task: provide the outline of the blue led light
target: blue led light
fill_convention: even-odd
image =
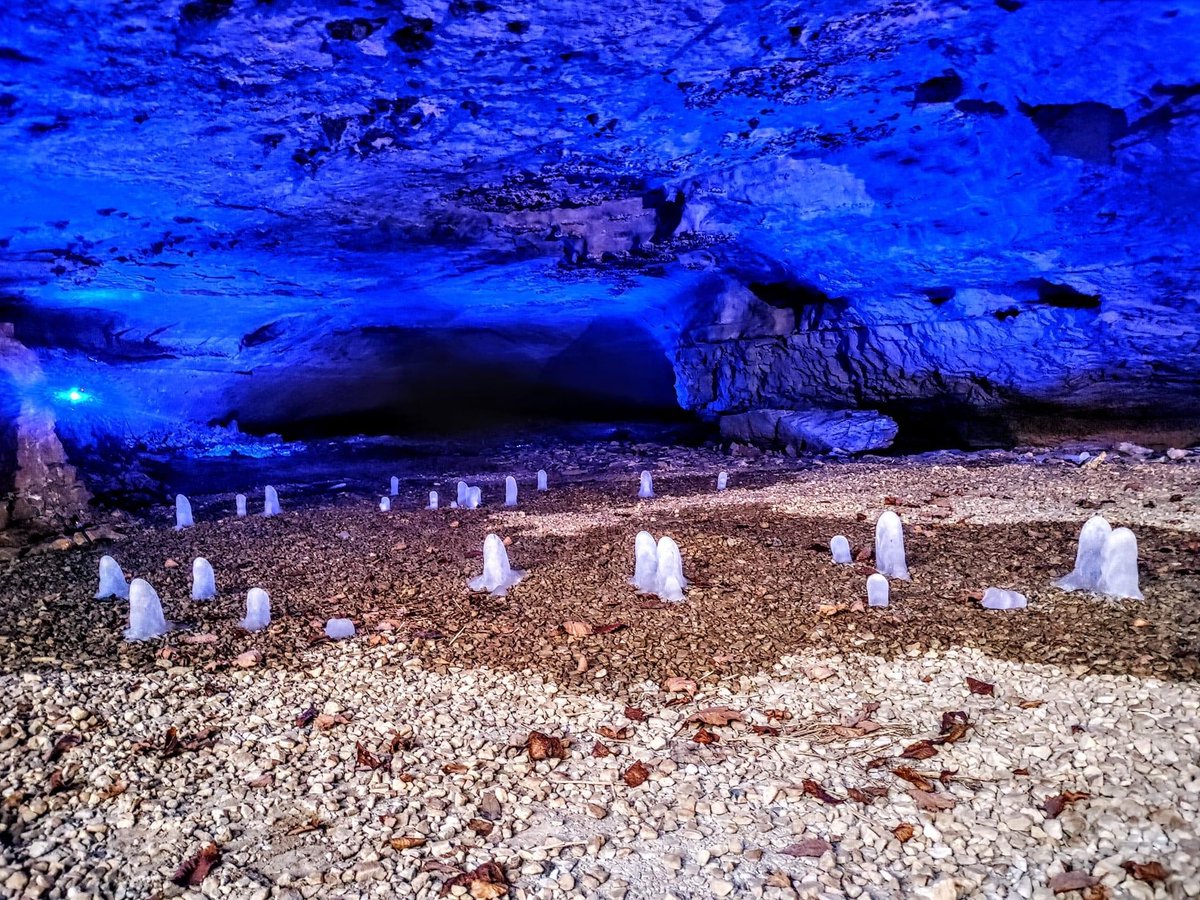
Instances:
[[[74,405],[89,402],[93,399],[90,394],[78,387],[72,387],[69,389],[55,392],[54,398],[59,401],[64,401]]]

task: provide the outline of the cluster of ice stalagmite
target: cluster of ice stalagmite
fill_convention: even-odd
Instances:
[[[198,557],[193,561],[192,588],[191,595],[193,600],[199,601],[210,600],[216,597],[215,577],[212,565],[204,557]]]
[[[990,587],[985,590],[981,603],[983,608],[993,610],[1023,609],[1027,607],[1027,598],[1021,593],[1012,590]]]
[[[852,562],[852,557],[849,543],[847,538],[842,535],[836,535],[830,540],[830,545],[833,562],[837,564],[848,564]]]
[[[186,496],[178,494],[175,499],[176,522],[175,529],[180,530],[194,525],[192,509],[190,502]]]
[[[466,506],[469,487],[466,481],[461,480],[457,482],[457,494],[456,498],[457,506],[461,508]]]
[[[237,517],[245,517],[247,514],[247,499],[245,495],[240,493],[235,496],[235,508]]]
[[[268,592],[260,588],[252,588],[248,592],[246,600],[246,615],[240,622],[241,627],[248,631],[258,631],[267,628],[271,622],[270,601]]]
[[[650,472],[645,470],[640,473],[640,480],[638,497],[643,499],[654,498],[653,480]]]
[[[518,490],[516,480],[512,475],[506,477],[505,482],[505,506],[512,507],[517,506],[518,498]]]
[[[640,592],[657,594],[661,599],[669,601],[680,601],[684,599],[684,589],[688,584],[683,575],[681,554],[678,545],[672,538],[664,536],[656,544],[650,532],[642,531],[635,537],[635,563],[632,583]]]
[[[484,561],[482,575],[470,580],[468,585],[472,591],[486,591],[495,596],[503,596],[509,588],[518,583],[525,573],[511,568],[506,548],[502,540],[496,534],[488,534],[485,539],[483,551]]]
[[[872,607],[886,607],[889,603],[889,584],[885,576],[875,572],[867,578],[867,586],[868,604]]]
[[[379,510],[382,512],[391,512],[391,500],[389,496],[382,496],[379,501]]]
[[[101,557],[99,565],[99,587],[93,598],[102,599],[113,597],[128,599],[130,594],[130,588],[120,567],[113,557],[105,555]]]
[[[127,641],[147,640],[165,635],[172,627],[165,618],[160,599],[152,586],[143,579],[134,579],[130,586],[129,626],[123,634]]]
[[[482,504],[482,496],[481,487],[477,486],[472,486],[468,489],[465,508],[473,510],[479,508]]]
[[[540,493],[548,490],[548,477],[545,470],[538,470],[537,475],[537,489]]]
[[[429,494],[427,509],[432,510],[437,510],[439,507],[439,499],[437,491],[430,491]]]
[[[893,510],[885,510],[878,518],[875,535],[875,567],[878,572],[893,579],[911,580],[906,562],[902,524],[898,515]]]
[[[717,492],[726,491],[728,484],[728,474],[724,471],[720,471],[717,477],[716,488]]]
[[[390,496],[398,496],[399,488],[399,478],[393,475],[390,479]]]
[[[356,634],[355,626],[351,620],[346,618],[333,618],[328,620],[325,629],[326,636],[332,640],[339,640],[352,637]]]
[[[270,485],[266,485],[264,492],[264,510],[263,515],[268,517],[280,514],[280,508],[278,495],[276,489]]]
[[[1139,587],[1136,538],[1132,531],[1124,527],[1113,529],[1103,517],[1098,515],[1090,517],[1081,529],[1073,571],[1054,583],[1066,591],[1085,590],[1122,599],[1144,599]]]

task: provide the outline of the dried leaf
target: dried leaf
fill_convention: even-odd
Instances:
[[[263,654],[257,650],[251,650],[240,654],[231,661],[234,666],[241,668],[252,668],[260,664],[263,658]]]
[[[466,887],[470,896],[476,900],[493,900],[508,893],[508,881],[501,867],[494,862],[489,861],[471,871],[457,875],[444,883],[440,890],[442,896],[449,894],[454,887]]]
[[[486,837],[490,835],[494,829],[494,823],[484,819],[474,818],[467,821],[467,826],[474,832],[482,837]]]
[[[912,790],[908,792],[916,803],[917,807],[923,810],[934,812],[955,808],[956,802],[952,797],[945,794],[930,793],[923,790]]]
[[[394,732],[388,743],[389,751],[393,754],[404,752],[412,749],[415,745],[415,738],[411,735],[402,735],[398,732]]]
[[[866,561],[872,558],[874,551],[874,542],[868,542],[861,547],[854,555],[854,560],[857,562],[861,562]]]
[[[686,724],[693,724],[700,723],[711,726],[723,726],[735,721],[742,721],[742,713],[728,707],[719,706],[705,708],[694,713],[686,720]]]
[[[1121,868],[1138,880],[1149,883],[1161,882],[1166,880],[1169,876],[1168,870],[1160,863],[1156,861],[1141,863],[1127,861],[1121,864]]]
[[[110,800],[125,793],[127,789],[126,784],[121,781],[117,781],[100,792],[98,796],[101,801],[105,801]]]
[[[701,727],[693,737],[692,741],[699,744],[706,745],[719,741],[719,736],[706,729]]]
[[[663,683],[663,689],[668,692],[677,693],[684,693],[690,695],[695,694],[698,688],[697,682],[692,679],[678,676],[673,676],[666,679]]]
[[[912,784],[921,791],[932,792],[934,789],[934,784],[925,777],[911,768],[906,766],[899,766],[892,770],[894,774]]]
[[[45,755],[44,760],[47,763],[52,763],[56,761],[72,749],[81,744],[83,740],[82,736],[72,733],[61,735],[58,739]]]
[[[627,718],[632,721],[644,721],[648,718],[646,713],[640,708],[629,706],[625,706],[624,713]]]
[[[602,725],[597,730],[600,735],[611,740],[625,741],[631,737],[632,729],[628,726],[623,726],[619,728],[609,725]]]
[[[1063,812],[1067,805],[1086,799],[1090,796],[1087,792],[1076,791],[1066,791],[1048,798],[1043,803],[1041,807],[1048,819],[1055,819]]]
[[[786,855],[803,858],[818,858],[834,849],[827,840],[815,837],[808,837],[782,848],[779,852]]]
[[[381,768],[389,763],[390,759],[386,758],[382,758],[369,750],[362,742],[356,742],[356,756],[357,766],[373,770]]]
[[[870,805],[877,799],[886,798],[889,793],[887,787],[877,786],[869,786],[861,789],[857,788],[849,788],[847,791],[849,797],[859,803],[866,805]]]
[[[968,676],[965,680],[970,691],[975,694],[987,696],[994,696],[994,685]]]
[[[777,737],[781,735],[781,730],[775,727],[762,725],[751,725],[751,730],[754,734]]]
[[[210,843],[206,845],[195,855],[184,861],[175,872],[170,880],[179,887],[195,887],[200,885],[213,867],[220,862],[220,849],[214,844]]]
[[[893,833],[899,842],[904,843],[911,839],[914,835],[914,829],[912,825],[908,823],[900,823],[893,829]]]
[[[299,714],[294,721],[297,728],[303,728],[311,724],[318,714],[316,708],[311,706]]]
[[[1049,886],[1054,894],[1064,893],[1081,890],[1093,886],[1098,880],[1083,870],[1067,870],[1049,879]]]
[[[832,617],[844,612],[848,611],[848,606],[839,604],[823,604],[818,606],[818,615],[825,617]]]
[[[949,711],[942,714],[941,730],[938,738],[932,742],[938,744],[955,743],[965,737],[971,725],[967,714],[962,711]]]
[[[937,755],[938,751],[928,740],[922,740],[910,745],[900,754],[901,758],[916,760],[925,760]]]
[[[469,767],[462,763],[454,762],[443,765],[441,769],[443,773],[448,775],[455,774],[462,774],[469,771]]]
[[[291,828],[286,832],[286,836],[294,836],[320,830],[325,828],[327,823],[316,814],[312,814],[306,821]]]
[[[568,621],[563,623],[563,629],[570,635],[577,638],[589,636],[593,634],[593,628],[590,624],[580,621]]]
[[[327,731],[339,725],[347,724],[352,720],[347,715],[340,713],[335,715],[321,714],[316,716],[313,720],[313,724],[316,729],[320,731]]]
[[[1018,704],[1019,708],[1024,709],[1033,709],[1041,707],[1045,702],[1042,700],[1026,699],[1021,699]]]
[[[804,793],[817,799],[826,804],[835,805],[841,804],[845,801],[830,794],[818,783],[811,779],[803,779],[802,786]]]
[[[884,766],[890,761],[890,757],[876,757],[867,762],[864,767],[865,771],[871,771],[872,769]]]
[[[627,627],[627,623],[620,622],[597,625],[593,627],[593,633],[599,635],[614,633]]]
[[[642,761],[637,761],[624,773],[623,778],[626,784],[631,788],[635,788],[643,784],[648,778],[650,773],[648,769]]]
[[[533,761],[540,761],[555,758],[565,758],[567,753],[564,743],[560,738],[537,731],[533,731],[527,738],[526,747],[529,757]]]
[[[596,758],[605,758],[613,755],[613,751],[601,742],[597,741],[594,744],[591,755]]]
[[[427,843],[427,838],[416,836],[398,836],[390,839],[389,843],[394,850],[401,851],[422,847]]]
[[[265,773],[248,780],[246,783],[248,787],[259,789],[271,787],[274,782],[274,776],[270,773]]]

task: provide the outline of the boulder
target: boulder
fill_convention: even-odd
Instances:
[[[873,410],[836,410],[814,409],[804,410],[760,409],[738,414],[723,416],[720,421],[721,435],[726,439],[814,452],[842,451],[852,454],[888,448],[896,438],[899,426],[889,417]]]

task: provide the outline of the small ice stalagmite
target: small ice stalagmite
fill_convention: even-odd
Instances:
[[[717,492],[726,491],[728,484],[728,473],[724,471],[720,471],[717,477],[716,488]]]
[[[642,471],[640,477],[640,482],[638,498],[654,498],[653,481],[650,471]]]
[[[379,501],[379,510],[382,512],[390,512],[391,508],[391,500],[389,496],[382,496]]]
[[[478,509],[482,502],[482,497],[481,488],[477,486],[473,486],[468,489],[466,508],[471,509]]]
[[[457,505],[461,508],[467,506],[469,487],[465,481],[461,480],[457,482]]]
[[[681,554],[678,545],[672,538],[663,536],[657,544],[656,592],[661,599],[668,601],[680,601],[684,599],[683,589],[688,585],[683,575]]]
[[[328,620],[325,629],[326,636],[333,640],[338,640],[353,637],[356,632],[355,626],[351,620],[346,618],[333,618]]]
[[[180,530],[194,525],[191,503],[186,496],[179,494],[175,498],[176,518],[176,523],[175,530]]]
[[[517,506],[518,490],[516,481],[513,476],[507,476],[505,480],[505,505],[511,507]]]
[[[1023,609],[1027,607],[1027,598],[1021,593],[1012,590],[990,587],[985,590],[980,606],[986,609],[995,610]]]
[[[1101,566],[1105,545],[1112,532],[1112,528],[1105,518],[1099,515],[1094,515],[1088,519],[1080,531],[1076,559],[1073,571],[1055,582],[1056,586],[1066,591],[1083,590],[1097,590],[1101,575]]]
[[[390,480],[390,496],[398,496],[399,480],[397,476],[392,476]]]
[[[251,588],[247,595],[246,602],[246,616],[240,623],[241,627],[248,631],[257,631],[265,629],[271,623],[270,600],[268,592],[260,588]]]
[[[649,532],[642,531],[637,534],[635,541],[635,569],[632,582],[638,591],[645,593],[654,593],[657,585],[656,577],[658,564],[657,559],[657,545],[653,537]]]
[[[889,603],[889,583],[884,575],[877,573],[868,576],[867,582],[868,604],[872,607],[886,607]]]
[[[906,563],[902,524],[898,515],[893,510],[885,510],[878,519],[875,537],[875,567],[879,573],[891,578],[903,580],[911,580]]]
[[[1097,592],[1109,596],[1124,599],[1144,599],[1139,587],[1138,566],[1138,553],[1136,537],[1130,529],[1122,527],[1113,530],[1105,543],[1103,553],[1101,571]]]
[[[113,557],[106,555],[101,558],[99,565],[99,586],[94,598],[99,599],[114,597],[125,599],[129,598],[130,590],[129,586],[120,567]]]
[[[849,543],[847,538],[842,535],[836,535],[831,539],[830,544],[833,562],[837,564],[848,564],[852,562],[852,557]]]
[[[439,499],[437,491],[430,491],[427,509],[432,510],[437,510],[439,507]]]
[[[130,599],[129,626],[124,633],[125,641],[139,641],[160,637],[169,631],[171,626],[165,619],[159,597],[152,586],[143,579],[134,579],[130,586]]]
[[[264,516],[272,516],[280,514],[280,508],[278,495],[276,489],[270,485],[266,485],[264,493]]]
[[[487,591],[496,596],[503,596],[508,588],[518,583],[525,573],[511,568],[506,549],[502,540],[496,534],[488,534],[484,543],[484,563],[482,575],[469,581],[469,586],[472,591]]]
[[[537,475],[537,491],[548,491],[548,477],[545,470],[538,470]]]
[[[193,563],[191,596],[193,600],[199,601],[210,600],[216,597],[215,578],[213,568],[207,559],[198,556]]]
[[[235,498],[236,515],[239,517],[245,517],[247,514],[247,499],[245,495],[238,493]]]

